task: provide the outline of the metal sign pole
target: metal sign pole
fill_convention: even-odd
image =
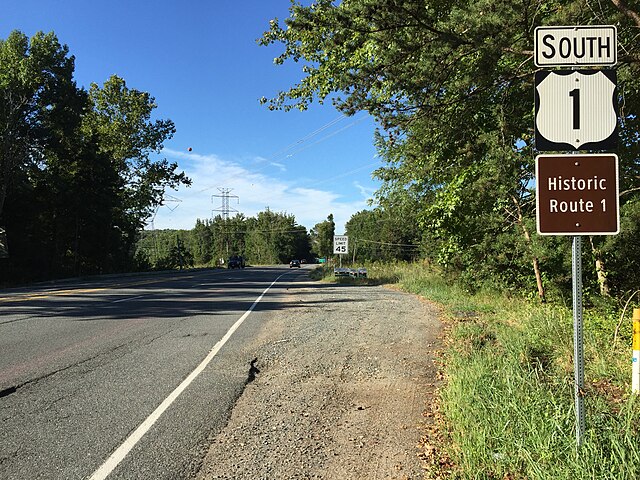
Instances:
[[[573,307],[574,333],[574,381],[576,420],[576,439],[577,447],[582,446],[585,427],[585,419],[584,398],[583,394],[584,388],[584,358],[583,335],[582,275],[582,258],[581,254],[582,246],[582,237],[578,236],[574,236],[572,246]]]

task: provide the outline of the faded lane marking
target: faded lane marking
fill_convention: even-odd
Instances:
[[[123,283],[100,287],[85,289],[78,289],[56,290],[33,294],[18,294],[14,297],[0,298],[0,303],[7,303],[43,299],[56,296],[70,296],[76,294],[90,293],[103,291],[111,289],[135,286],[145,285],[180,279],[192,279],[194,275],[189,276],[179,277],[172,277],[160,279],[147,280],[127,283]]]

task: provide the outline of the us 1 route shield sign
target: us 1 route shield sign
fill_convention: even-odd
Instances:
[[[612,150],[616,148],[617,138],[616,70],[559,70],[557,71],[540,71],[535,73],[535,144],[538,151]]]

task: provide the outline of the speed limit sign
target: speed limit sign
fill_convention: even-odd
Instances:
[[[555,70],[553,71],[537,71],[535,77],[535,142],[537,150],[542,151],[612,150],[616,148],[617,130],[616,70]]]
[[[335,235],[333,243],[334,247],[333,252],[335,254],[344,254],[348,253],[348,236],[344,235]]]

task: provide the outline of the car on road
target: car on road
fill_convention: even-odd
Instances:
[[[227,266],[227,268],[231,269],[238,268],[244,268],[245,266],[244,258],[241,256],[231,256],[228,261]]]
[[[291,268],[295,267],[300,268],[301,266],[300,260],[294,259],[295,260],[291,260],[289,266],[290,264],[290,268]]]

